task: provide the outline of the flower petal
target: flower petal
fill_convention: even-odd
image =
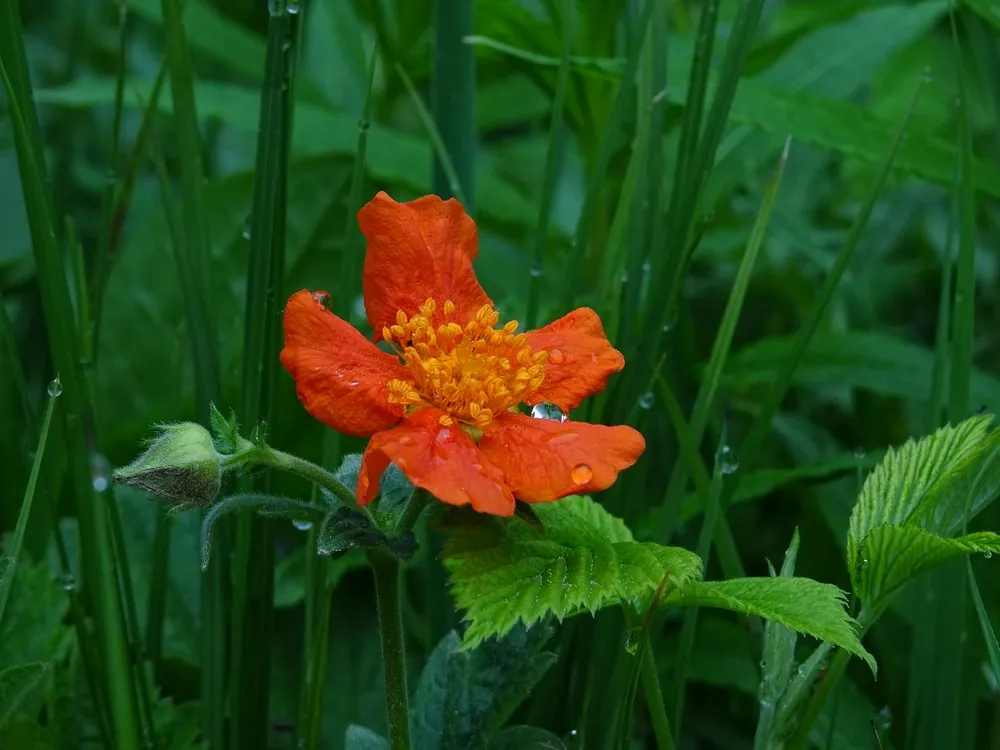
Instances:
[[[412,316],[429,297],[438,303],[439,314],[444,300],[450,300],[457,306],[453,319],[463,324],[490,300],[475,277],[472,262],[478,251],[477,226],[455,199],[445,201],[432,194],[407,203],[398,203],[384,192],[379,192],[358,214],[359,225],[367,240],[363,280],[363,293],[368,320],[373,327],[376,339],[380,339],[383,326],[394,324],[398,309]]]
[[[575,408],[586,398],[603,390],[609,375],[624,369],[624,357],[606,338],[600,318],[591,308],[579,308],[543,327],[527,334],[532,351],[546,350],[549,354],[543,382],[530,401],[531,405],[545,401],[553,403],[565,411]]]
[[[471,505],[476,511],[502,516],[513,516],[515,502],[510,490],[505,484],[503,475],[478,449],[471,437],[456,423],[446,427],[439,421],[445,412],[426,406],[407,418],[395,428],[375,434],[371,439],[363,457],[358,480],[357,495],[360,506],[369,503],[377,493],[381,476],[390,461],[400,467],[413,484],[426,490],[443,502],[453,505]]]
[[[479,449],[504,475],[515,496],[525,502],[549,502],[564,496],[604,490],[615,482],[620,471],[634,464],[645,448],[645,441],[640,433],[628,426],[605,426],[579,422],[538,419],[508,411],[494,422],[479,441]]]
[[[348,323],[327,310],[309,290],[302,290],[292,295],[284,309],[284,326],[285,344],[280,355],[281,362],[296,381],[297,396],[312,416],[339,431],[351,435],[368,436],[397,422],[402,414],[402,407],[388,404],[387,382],[391,379],[409,379],[409,373],[397,358],[380,350]]]

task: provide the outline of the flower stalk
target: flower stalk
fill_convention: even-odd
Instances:
[[[399,562],[389,553],[382,548],[372,548],[367,551],[368,560],[374,575],[385,678],[386,704],[391,750],[410,750],[409,714],[404,633],[401,612]]]

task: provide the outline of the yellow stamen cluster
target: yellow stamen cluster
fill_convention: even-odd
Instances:
[[[432,405],[446,412],[441,423],[456,421],[484,429],[495,416],[527,399],[542,384],[547,351],[532,352],[525,334],[516,333],[518,322],[512,321],[497,329],[499,314],[489,305],[483,306],[465,326],[450,320],[456,309],[451,300],[443,302],[441,323],[435,326],[433,321],[437,307],[433,299],[428,299],[411,318],[398,310],[395,325],[383,327],[382,336],[396,350],[413,377],[413,382],[395,379],[388,382],[389,402],[415,408],[422,404]]]

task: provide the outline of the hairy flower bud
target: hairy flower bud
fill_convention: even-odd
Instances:
[[[185,422],[160,426],[160,433],[149,445],[145,452],[130,464],[115,471],[115,478],[120,482],[143,489],[179,504],[188,505],[204,505],[212,502],[220,492],[222,471],[221,457],[214,446],[211,434],[198,423]]]

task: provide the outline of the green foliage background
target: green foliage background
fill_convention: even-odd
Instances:
[[[795,574],[852,590],[846,543],[850,515],[866,475],[890,446],[1000,405],[1000,147],[1000,13],[989,0],[920,1],[444,0],[185,0],[155,0],[0,0],[0,52],[8,85],[0,103],[0,532],[13,532],[36,449],[49,384],[58,371],[64,382],[0,639],[0,666],[46,664],[43,670],[18,674],[18,715],[0,731],[0,748],[92,747],[131,728],[99,726],[138,698],[142,747],[192,748],[232,718],[234,748],[291,748],[310,694],[321,720],[317,747],[378,747],[386,724],[372,578],[358,549],[327,560],[308,554],[307,533],[286,520],[219,521],[228,531],[212,552],[232,567],[202,573],[197,512],[166,517],[157,499],[107,484],[110,468],[130,461],[157,421],[206,420],[210,398],[248,424],[267,418],[271,444],[333,468],[364,442],[334,435],[306,415],[273,355],[282,300],[299,288],[328,289],[342,315],[363,326],[356,207],[382,188],[401,201],[427,193],[459,194],[480,227],[477,273],[504,316],[537,326],[582,304],[596,308],[629,364],[574,417],[638,427],[649,444],[642,460],[596,501],[627,524],[636,540],[706,552],[705,580],[767,575],[800,531]],[[440,559],[442,535],[420,527],[421,551],[406,565],[404,609],[413,693],[432,692],[434,679],[464,682],[475,696],[434,693],[416,735],[444,747],[496,747],[615,747],[617,711],[629,711],[633,625],[615,608],[565,621],[546,644],[514,630],[523,662],[501,667],[534,680],[521,694],[500,695],[495,654],[455,655],[438,645],[458,623]],[[997,675],[987,653],[1000,602],[988,539],[978,537],[971,577],[961,560],[929,572],[895,598],[864,641],[879,663],[878,677],[854,659],[814,725],[806,745],[825,748],[1000,748]],[[678,747],[750,748],[761,712],[762,624],[706,608],[685,646],[680,609],[656,619],[650,642],[669,708],[686,694]],[[30,74],[47,174],[27,183],[12,97]],[[226,699],[226,637],[239,631],[248,679]],[[998,529],[1000,509],[992,507],[948,534]],[[655,746],[641,697],[630,743]],[[275,475],[270,491],[309,500],[305,484]],[[246,352],[268,356],[264,382],[247,376]],[[446,721],[447,700],[468,706],[468,727]],[[48,204],[54,238],[33,233],[31,223]],[[329,649],[322,675],[306,668],[320,641]],[[706,8],[718,11],[714,28],[702,26]],[[118,604],[117,581],[133,600]],[[746,38],[745,59],[729,57]]]

